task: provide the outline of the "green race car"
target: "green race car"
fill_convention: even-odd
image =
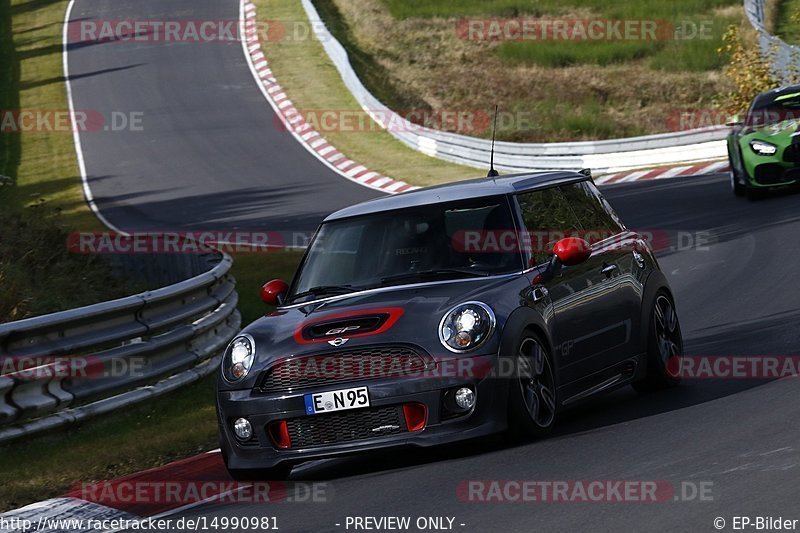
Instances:
[[[746,195],[751,199],[763,196],[769,188],[800,184],[800,108],[800,84],[779,88],[762,93],[754,99],[743,122],[736,120],[730,124],[734,127],[727,139],[728,156],[730,161],[732,190],[737,197]]]

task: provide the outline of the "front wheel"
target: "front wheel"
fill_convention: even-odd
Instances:
[[[683,356],[683,344],[680,326],[673,300],[667,292],[661,291],[657,295],[651,312],[647,348],[647,374],[643,380],[633,383],[633,387],[640,392],[645,392],[677,386],[680,382],[680,363]]]
[[[515,375],[511,377],[509,400],[510,427],[513,433],[520,437],[528,438],[544,436],[552,430],[557,415],[557,393],[555,377],[550,356],[543,342],[534,332],[526,331],[517,345],[515,353]]]
[[[746,193],[746,186],[741,182],[741,178],[737,171],[732,159],[729,157],[730,174],[731,182],[731,187],[733,194],[737,197],[743,197]]]

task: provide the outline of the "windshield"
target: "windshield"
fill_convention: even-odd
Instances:
[[[763,102],[755,102],[753,106],[748,113],[746,121],[746,125],[753,127],[760,127],[773,125],[788,121],[796,121],[800,120],[800,93],[793,93],[776,97],[774,100]]]
[[[390,285],[447,279],[475,277],[520,271],[522,263],[518,245],[506,246],[507,252],[496,246],[488,250],[465,247],[463,243],[465,232],[476,234],[507,232],[516,241],[512,216],[507,198],[500,196],[429,205],[366,215],[324,223],[316,235],[295,279],[289,297],[289,301],[305,301],[319,297]]]

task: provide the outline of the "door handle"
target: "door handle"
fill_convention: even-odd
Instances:
[[[605,275],[609,276],[615,271],[619,268],[616,264],[604,264],[600,272]]]

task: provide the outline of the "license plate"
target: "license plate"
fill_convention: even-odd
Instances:
[[[306,394],[304,397],[307,415],[316,414],[361,408],[370,406],[367,386],[319,393]]]

